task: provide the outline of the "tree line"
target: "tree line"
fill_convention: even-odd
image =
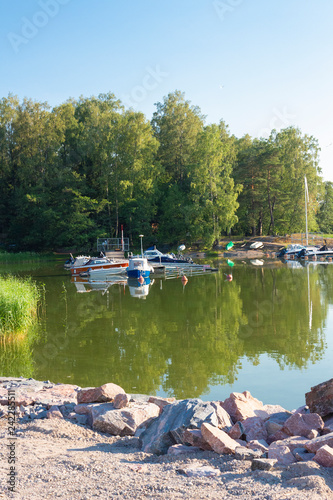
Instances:
[[[0,100],[0,229],[2,244],[12,245],[21,250],[44,250],[62,247],[93,248],[97,237],[119,237],[121,224],[132,245],[137,242],[139,233],[143,233],[147,242],[176,244],[182,242],[189,244],[199,240],[209,247],[224,234],[260,235],[265,234],[281,234],[304,231],[304,178],[306,174],[309,190],[308,218],[309,230],[333,231],[333,183],[324,182],[320,174],[318,141],[311,136],[303,135],[298,128],[290,127],[277,132],[273,129],[269,138],[234,137],[223,119],[217,124],[206,124],[200,108],[191,104],[180,91],[174,91],[157,104],[151,122],[140,112],[125,109],[121,102],[111,93],[88,98],[71,99],[53,109],[46,103],[25,98],[22,102],[12,94]]]

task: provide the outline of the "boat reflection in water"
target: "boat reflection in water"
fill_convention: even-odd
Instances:
[[[145,299],[147,296],[149,292],[150,286],[154,284],[154,280],[151,280],[149,276],[145,278],[141,277],[141,279],[129,278],[127,280],[127,284],[128,284],[131,297],[140,298]]]
[[[71,282],[75,284],[76,289],[78,293],[82,293],[94,291],[98,291],[104,294],[111,286],[116,284],[125,286],[127,285],[127,281],[126,277],[122,276],[113,276],[109,278],[111,279],[105,280],[94,280],[87,278],[73,275],[71,278]]]
[[[141,277],[139,279],[135,278],[126,278],[123,276],[112,276],[107,280],[99,281],[79,276],[71,276],[71,282],[75,284],[76,289],[78,293],[85,293],[95,291],[102,292],[102,294],[106,293],[111,286],[118,285],[122,286],[124,289],[128,286],[131,297],[142,298],[146,298],[149,292],[150,287],[155,282],[148,277],[145,278]]]
[[[85,276],[81,275],[71,275],[71,282],[75,284],[77,292],[80,293],[95,291],[99,291],[104,294],[110,287],[117,284],[123,286],[124,290],[128,285],[131,297],[140,298],[147,298],[150,288],[158,278],[158,280],[162,289],[162,280],[179,279],[184,287],[188,281],[188,277],[200,275],[207,275],[218,270],[207,265],[194,265],[187,268],[185,273],[185,269],[181,267],[156,266],[154,270],[155,279],[150,279],[150,277],[139,276],[138,278],[128,277],[128,278],[123,275],[104,275],[104,278],[98,280],[92,278],[92,275]]]

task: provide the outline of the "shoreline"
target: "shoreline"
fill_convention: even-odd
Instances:
[[[16,420],[14,452],[16,456],[14,481],[17,493],[8,493],[15,498],[114,498],[210,498],[233,498],[238,495],[243,499],[333,499],[333,467],[320,465],[306,448],[295,452],[301,445],[311,447],[319,439],[324,439],[332,445],[333,421],[330,414],[323,418],[303,407],[292,413],[277,405],[264,405],[248,392],[233,393],[224,402],[203,402],[197,399],[181,400],[144,395],[126,394],[122,388],[111,383],[92,388],[82,388],[69,384],[60,384],[13,377],[0,377],[0,434],[3,442],[13,438],[9,433],[9,415]],[[5,449],[1,447],[1,474],[10,472]],[[304,430],[296,430],[294,421],[311,422],[308,437],[304,437]],[[310,404],[319,404],[317,391],[311,390],[306,397]],[[273,433],[289,431],[289,436],[268,443]],[[7,485],[1,481],[0,497],[8,497]],[[170,421],[177,421],[178,431],[170,428]],[[7,411],[15,406],[15,416]],[[187,439],[182,437],[186,427]],[[154,430],[158,421],[158,435]],[[187,420],[190,412],[192,425]],[[291,434],[299,431],[303,436]],[[226,439],[222,449],[221,440]]]

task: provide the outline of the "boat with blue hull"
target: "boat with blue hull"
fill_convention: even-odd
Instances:
[[[147,258],[141,257],[134,257],[129,260],[129,264],[126,270],[127,270],[127,274],[128,278],[141,278],[139,277],[147,278],[149,277],[151,272],[155,272],[154,271],[153,267],[149,264]]]

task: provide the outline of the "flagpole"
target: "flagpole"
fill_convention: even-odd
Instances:
[[[305,186],[305,213],[306,231],[306,246],[308,246],[308,226],[307,209],[307,203],[309,198],[308,193],[308,189],[306,176],[304,176]]]

